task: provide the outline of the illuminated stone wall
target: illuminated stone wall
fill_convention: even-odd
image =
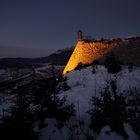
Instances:
[[[137,66],[140,66],[140,37],[132,37],[134,38],[123,39],[125,40],[118,39],[106,40],[94,41],[96,42],[88,41],[78,41],[78,42],[67,64],[63,72],[63,74],[67,74],[66,73],[74,70],[80,62],[83,64],[90,64],[95,60],[97,60],[104,57],[107,53],[112,52],[122,63],[127,65],[128,64],[132,63]]]
[[[98,59],[102,57],[107,53],[113,49],[111,48],[114,48],[118,46],[119,44],[119,42],[114,41],[100,42],[102,41],[98,42],[94,42],[82,41],[78,41],[78,42],[73,53],[72,54],[63,72],[63,74],[66,74],[68,72],[73,71],[80,62],[83,64],[91,64],[93,61]]]

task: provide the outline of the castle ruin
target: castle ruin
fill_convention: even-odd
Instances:
[[[131,47],[133,46],[139,46],[140,44],[140,38],[136,39],[135,40],[133,43],[131,41],[131,46],[130,45],[130,41],[128,40],[123,40],[123,41],[120,39],[107,40],[91,41],[87,41],[83,39],[82,31],[78,31],[77,35],[78,41],[76,46],[65,68],[63,72],[63,74],[65,74],[72,71],[76,68],[79,63],[86,64],[91,64],[93,61],[98,60],[102,58],[104,58],[105,55],[111,52],[112,52],[113,49],[117,56],[119,54],[119,59],[127,62],[125,63],[132,62],[133,58],[134,60],[136,56],[136,51],[135,53],[136,48],[135,47]],[[128,47],[130,47],[130,48],[128,51]],[[118,49],[121,48],[122,48],[123,46],[123,49]],[[130,53],[129,51],[130,49],[131,51]],[[138,52],[138,56],[139,58],[139,54]],[[129,55],[130,57],[127,56]],[[139,50],[138,47],[137,48]],[[138,63],[140,63],[139,61]]]

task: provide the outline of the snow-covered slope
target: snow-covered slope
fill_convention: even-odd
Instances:
[[[83,122],[84,122],[85,126],[84,125],[83,131],[90,131],[86,129],[89,126],[90,118],[89,114],[87,112],[90,110],[91,106],[90,100],[92,96],[100,96],[100,92],[104,89],[108,82],[114,79],[118,80],[117,81],[117,88],[119,93],[120,93],[131,88],[131,89],[136,88],[138,92],[139,90],[140,92],[140,68],[135,67],[132,72],[128,72],[130,71],[125,67],[123,67],[123,70],[117,74],[109,74],[104,66],[98,66],[97,65],[95,74],[92,73],[92,68],[91,66],[86,68],[66,74],[65,77],[67,77],[67,83],[69,87],[70,85],[70,89],[66,91],[60,91],[60,92],[59,96],[62,97],[66,96],[67,98],[67,102],[71,104],[71,103],[75,105],[76,114],[76,118]],[[62,137],[65,139],[69,138],[65,135],[70,133],[66,131],[66,127],[65,127],[60,130],[56,129],[55,125],[52,128],[52,124],[51,122],[51,127],[47,126],[49,127],[43,129],[40,136],[40,140],[45,140],[49,138],[56,140],[62,139]],[[107,125],[96,138],[99,140],[103,140],[103,136],[105,140],[114,140],[115,137],[118,140],[123,140],[123,137],[114,132],[109,135],[108,135],[103,131],[109,131],[105,128],[109,129]],[[129,136],[129,140],[137,140],[138,138],[136,134],[131,130],[129,124],[125,124],[125,129]],[[84,140],[85,139],[84,134],[79,134],[81,135],[80,140]],[[75,122],[76,121],[71,121],[70,119],[71,123]]]
[[[125,68],[120,72],[117,74],[109,74],[104,66],[98,66],[94,75],[92,72],[92,67],[88,67],[79,71],[75,71],[66,75],[67,79],[67,83],[71,88],[71,89],[65,92],[62,92],[61,96],[67,96],[67,98],[69,102],[74,104],[77,108],[78,106],[82,117],[84,118],[84,116],[88,113],[86,113],[90,106],[89,102],[91,98],[91,96],[99,96],[99,94],[105,87],[108,82],[114,79],[117,79],[117,86],[120,94],[122,91],[127,90],[130,88],[135,88],[138,90],[140,90],[140,68],[136,68],[131,72],[126,68]]]

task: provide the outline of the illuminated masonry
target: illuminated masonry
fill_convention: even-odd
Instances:
[[[103,57],[103,56],[114,48],[118,46],[119,46],[119,42],[117,41],[100,41],[102,40],[98,41],[88,41],[83,39],[83,36],[81,31],[78,31],[78,42],[74,50],[74,51],[71,56],[63,72],[63,74],[67,74],[65,73],[73,71],[76,68],[79,63],[86,64],[91,64],[93,61]]]

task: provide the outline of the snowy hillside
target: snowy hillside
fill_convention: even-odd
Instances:
[[[47,78],[40,79],[32,78],[32,80],[26,84],[20,85],[17,88],[13,87],[6,90],[0,93],[0,133],[0,139],[7,137],[13,137],[18,135],[18,139],[25,136],[23,140],[28,138],[31,131],[31,136],[35,136],[38,138],[33,140],[139,140],[140,134],[140,94],[139,96],[140,88],[140,68],[138,67],[129,68],[125,66],[123,66],[121,71],[116,74],[110,74],[105,67],[100,65],[84,67],[82,69],[74,71],[63,76],[54,76]],[[43,75],[45,74],[47,66],[42,67],[44,68],[39,68],[35,69],[36,73],[40,73]],[[27,135],[24,134],[27,128]],[[113,129],[112,125],[116,125]],[[110,93],[114,93],[110,96],[109,95]],[[95,99],[99,100],[97,103]],[[96,113],[96,109],[98,109]],[[96,130],[94,128],[95,126]]]
[[[95,74],[92,74],[92,67],[88,67],[79,71],[75,71],[66,75],[67,79],[67,83],[71,88],[71,89],[65,92],[62,92],[61,96],[67,96],[67,98],[69,102],[74,104],[77,108],[79,105],[80,114],[81,112],[81,116],[84,120],[84,116],[88,113],[85,112],[89,109],[90,106],[89,101],[92,95],[93,96],[100,96],[100,94],[99,94],[105,87],[108,82],[114,79],[117,79],[117,86],[120,93],[121,93],[125,90],[127,90],[130,88],[135,88],[140,91],[140,68],[137,68],[132,71],[134,72],[129,72],[129,70],[127,68],[117,74],[109,74],[104,66],[98,66],[97,71]]]
[[[96,66],[95,72],[93,75],[92,71],[92,67],[90,66],[91,67],[84,68],[80,70],[74,71],[65,75],[66,78],[67,76],[67,83],[70,88],[69,90],[65,91],[61,90],[59,93],[59,97],[63,97],[66,96],[68,105],[70,103],[75,104],[76,116],[73,118],[68,122],[66,122],[65,126],[60,130],[56,128],[55,124],[55,120],[45,120],[50,123],[48,123],[48,127],[42,129],[40,136],[40,140],[52,139],[57,140],[64,139],[68,139],[68,135],[71,135],[67,126],[71,123],[71,125],[74,125],[78,123],[77,119],[78,120],[83,124],[78,127],[77,127],[73,130],[76,136],[78,132],[78,139],[83,140],[87,139],[86,138],[85,133],[94,137],[98,140],[123,140],[124,138],[120,135],[115,132],[110,132],[110,128],[109,126],[105,126],[102,130],[99,135],[93,134],[92,134],[91,130],[89,130],[90,117],[88,113],[87,113],[91,108],[91,103],[90,101],[92,96],[96,97],[96,96],[100,97],[100,92],[103,91],[107,84],[112,80],[116,80],[117,84],[117,91],[118,93],[122,93],[130,89],[132,90],[136,89],[139,93],[140,89],[140,68],[134,68],[132,72],[129,72],[128,68],[124,67],[123,66],[123,70],[116,74],[109,74],[104,66]],[[131,127],[128,123],[124,123],[124,128],[128,135],[129,136],[128,140],[139,140],[138,136],[134,133]],[[61,82],[59,86],[62,84]],[[106,133],[108,132],[109,134]]]

